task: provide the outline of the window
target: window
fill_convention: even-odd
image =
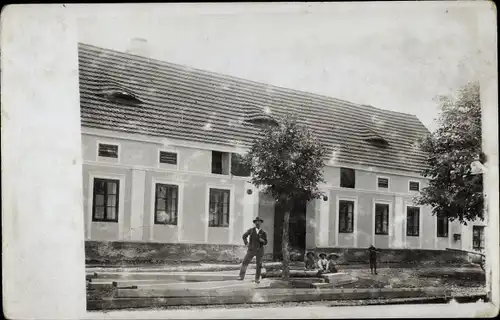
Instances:
[[[419,236],[419,232],[420,212],[420,208],[418,207],[407,207],[407,236]]]
[[[155,197],[155,224],[162,224],[177,225],[178,207],[178,185],[158,184],[160,183],[156,184]]]
[[[212,167],[211,169],[213,174],[229,174],[229,157],[230,159],[229,153],[216,151],[212,151]]]
[[[484,226],[473,226],[473,249],[476,250],[480,251],[484,250],[485,239],[484,238]]]
[[[173,152],[160,151],[159,159],[160,163],[167,164],[177,165],[177,153]]]
[[[250,169],[248,165],[244,162],[244,157],[241,155],[236,153],[232,153],[231,156],[231,174],[235,176],[241,176],[245,177],[250,176]]]
[[[209,195],[209,227],[229,227],[230,194],[230,190],[221,189],[217,189],[211,188]]]
[[[412,191],[419,191],[420,187],[420,183],[417,181],[410,181],[409,184],[409,190]]]
[[[105,144],[99,143],[98,152],[99,157],[118,158],[118,145],[109,144]]]
[[[346,168],[341,168],[341,175],[340,186],[346,188],[355,188],[355,171],[354,169]]]
[[[131,105],[141,104],[141,100],[131,92],[121,89],[111,89],[107,90],[101,91],[100,95],[108,99],[109,100],[117,103],[121,103]]]
[[[437,216],[437,237],[448,237],[448,230],[449,228],[448,219],[446,216],[440,217],[442,216]]]
[[[379,177],[377,180],[378,189],[379,188],[383,188],[387,189],[389,186],[389,179],[387,178],[383,178]]]
[[[94,178],[93,195],[92,221],[117,222],[118,220],[118,208],[119,186],[119,180],[115,180]]]
[[[345,200],[339,200],[339,233],[352,233],[354,228],[353,227],[354,203],[353,201]]]
[[[375,204],[375,234],[380,235],[388,235],[389,219],[389,205],[387,204],[377,204],[379,203]]]

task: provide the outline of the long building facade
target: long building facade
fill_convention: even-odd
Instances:
[[[281,250],[282,213],[275,206],[273,199],[252,185],[248,176],[238,165],[240,156],[246,151],[264,125],[272,125],[281,115],[294,114],[329,148],[330,157],[325,160],[323,198],[296,207],[291,218],[291,245],[298,253],[319,248],[365,248],[372,244],[381,249],[416,249],[443,250],[447,248],[480,251],[484,245],[484,227],[480,222],[466,226],[440,219],[433,215],[430,207],[416,205],[412,200],[428,182],[420,173],[425,165],[425,155],[419,150],[417,142],[428,131],[415,116],[380,109],[313,94],[262,84],[80,43],[79,48],[85,227],[85,237],[89,241],[241,246],[243,232],[252,226],[252,219],[257,216],[262,217],[269,240],[265,253],[270,257],[277,257]]]

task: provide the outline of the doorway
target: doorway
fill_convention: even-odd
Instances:
[[[296,201],[290,214],[289,231],[290,258],[292,261],[303,260],[305,254],[306,242],[306,214],[307,202],[299,200]],[[273,259],[276,261],[281,261],[283,257],[282,254],[282,242],[284,211],[281,207],[277,206],[275,208],[274,231]]]

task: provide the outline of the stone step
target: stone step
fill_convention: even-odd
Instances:
[[[108,304],[114,305],[119,305],[126,301],[130,303],[137,303],[150,306],[161,305],[194,305],[243,303],[263,303],[305,301],[334,300],[348,300],[353,299],[357,300],[374,299],[408,298],[417,297],[449,297],[452,291],[442,288],[396,289],[317,289],[304,288],[294,289],[281,289],[267,288],[264,290],[249,290],[249,287],[243,285],[239,287],[218,288],[212,289],[205,288],[197,290],[193,289],[178,290],[164,289],[118,289],[112,301],[108,300]]]
[[[403,300],[416,299],[426,299],[430,301],[437,299],[449,298],[451,296],[446,292],[427,292],[427,295],[420,296],[413,292],[401,293],[403,292],[383,293],[373,293],[365,292],[349,293],[327,292],[322,290],[322,294],[301,293],[299,294],[292,293],[288,294],[251,295],[249,294],[245,296],[236,295],[220,297],[218,296],[190,297],[181,297],[163,298],[159,297],[119,298],[108,298],[101,300],[91,300],[87,301],[87,310],[107,310],[129,308],[158,308],[171,306],[192,305],[244,304],[260,304],[282,302],[321,301],[342,300],[361,300],[372,301],[376,300],[381,301],[390,299],[392,302],[395,299]],[[465,298],[474,299],[470,301],[486,298],[486,294],[476,294],[474,295],[466,295]],[[460,299],[460,295],[451,294],[458,299]]]
[[[145,266],[110,267],[86,267],[87,274],[90,274],[106,272],[176,272],[183,272],[198,271],[202,272],[207,271],[224,271],[239,270],[242,264],[199,264],[201,265],[174,266],[168,265],[161,266],[157,265]],[[263,263],[263,268],[272,269],[281,266],[281,262],[270,262],[266,263]],[[254,263],[248,265],[247,270],[251,270],[256,268],[256,264]]]
[[[325,279],[327,283],[331,284],[334,286],[338,286],[340,285],[352,283],[357,281],[359,279],[356,277],[352,276],[349,274],[341,272],[337,273],[331,273],[321,274],[321,278]]]
[[[320,273],[319,274],[319,270],[295,270],[291,269],[289,273],[290,278],[291,277],[318,277]],[[265,274],[262,276],[268,278],[277,277],[281,277],[282,275],[282,270],[266,270]]]
[[[234,280],[239,279],[239,272],[235,271],[233,272],[167,272],[163,273],[155,272],[151,273],[145,272],[129,273],[118,273],[114,272],[108,273],[97,273],[97,275],[90,279],[90,282],[99,282],[99,280],[107,279],[112,281],[131,280],[167,280],[190,281],[211,281]],[[255,270],[247,270],[246,275],[255,275]],[[264,274],[266,270],[262,270]]]
[[[200,288],[208,286],[212,284],[217,284],[217,286],[223,286],[229,284],[233,284],[247,282],[252,282],[255,276],[246,274],[244,281],[238,280],[230,280],[202,281],[194,281],[188,282],[175,279],[147,280],[117,280],[115,281],[111,279],[98,279],[88,285],[92,288],[105,287],[123,287],[136,286],[139,288],[164,288],[168,287],[175,288],[183,288],[198,287]]]
[[[234,286],[226,286],[222,285],[215,288],[181,288],[177,289],[171,288],[150,288],[128,289],[118,289],[115,294],[115,298],[150,297],[162,297],[166,298],[183,297],[206,297],[215,296],[222,297],[238,295],[244,297],[253,296],[258,296],[262,297],[269,296],[292,295],[328,295],[326,294],[336,295],[341,298],[343,297],[358,296],[370,298],[379,296],[396,297],[443,295],[450,294],[451,289],[433,287],[423,288],[386,288],[364,289],[350,289],[326,288],[321,290],[314,288],[268,288],[259,291],[260,285],[252,282],[245,282],[240,287]],[[272,281],[268,281],[262,288],[272,284]]]
[[[353,278],[351,279],[344,279],[340,281],[338,281],[334,283],[324,282],[313,283],[312,282],[311,287],[316,288],[337,288],[344,285],[354,283],[357,281],[357,278]]]

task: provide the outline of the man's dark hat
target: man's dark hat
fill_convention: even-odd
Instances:
[[[320,259],[322,257],[326,257],[326,254],[324,253],[320,253],[319,255]]]
[[[263,223],[265,221],[263,220],[259,217],[257,217],[253,220],[254,224],[256,221],[259,221]]]

